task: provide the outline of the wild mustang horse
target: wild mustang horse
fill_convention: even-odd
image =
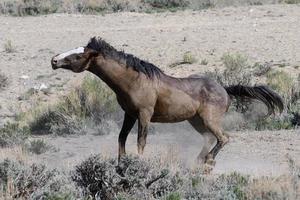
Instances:
[[[232,97],[236,97],[261,100],[268,108],[269,114],[274,113],[278,109],[281,113],[283,109],[283,102],[281,97],[273,91],[265,86],[256,86],[252,87],[237,85],[227,87],[223,87],[213,80],[207,77],[197,76],[192,76],[184,78],[176,78],[167,75],[154,65],[129,54],[117,50],[102,39],[94,37],[90,39],[89,43],[84,47],[79,47],[61,54],[54,56],[51,61],[53,69],[61,68],[70,70],[77,73],[87,70],[94,74],[104,81],[115,93],[119,104],[125,112],[123,125],[119,135],[119,158],[125,154],[125,143],[128,135],[137,120],[138,120],[138,136],[137,141],[138,153],[142,154],[145,146],[149,123],[151,122],[172,123],[186,120],[204,137],[204,145],[198,157],[199,162],[204,162],[210,169],[215,163],[214,159],[220,150],[229,140],[228,134],[223,131],[221,125],[222,119],[230,104]]]

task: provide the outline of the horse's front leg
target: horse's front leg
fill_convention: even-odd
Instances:
[[[153,115],[153,111],[150,109],[144,109],[139,112],[138,127],[138,137],[137,142],[138,150],[138,154],[143,154],[145,145],[146,145],[146,141],[148,132],[148,129],[152,115]]]
[[[125,112],[122,128],[120,132],[118,141],[119,143],[119,162],[121,157],[122,156],[126,154],[125,147],[126,140],[129,133],[133,127],[136,121],[136,118],[131,117],[131,116],[126,113]]]

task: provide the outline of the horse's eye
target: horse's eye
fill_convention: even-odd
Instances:
[[[81,58],[78,54],[76,57],[76,60],[79,60]]]

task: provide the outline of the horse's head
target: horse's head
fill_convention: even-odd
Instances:
[[[78,73],[83,72],[83,71],[88,69],[91,63],[92,58],[99,54],[95,51],[91,49],[84,47],[78,47],[78,48],[59,54],[55,56],[51,59],[51,63],[52,67],[54,70],[60,68],[71,70],[74,72]]]

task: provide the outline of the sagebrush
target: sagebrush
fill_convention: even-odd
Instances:
[[[86,126],[90,124],[93,127],[99,127],[107,125],[107,120],[111,120],[113,121],[118,119],[120,114],[118,110],[116,98],[113,92],[98,78],[90,76],[86,76],[79,87],[76,88],[59,100],[56,104],[49,106],[42,106],[33,110],[27,114],[28,125],[31,133],[36,134],[50,134],[65,135],[85,133]],[[105,134],[104,130],[100,131]]]
[[[223,63],[224,69],[216,69],[211,72],[206,72],[206,75],[215,80],[223,86],[239,85],[250,86],[265,84],[277,92],[283,99],[285,106],[284,112],[280,115],[266,117],[266,109],[258,102],[245,99],[234,99],[231,107],[230,112],[238,112],[243,114],[239,125],[235,123],[234,127],[238,130],[242,129],[269,130],[291,129],[298,127],[300,123],[299,119],[300,101],[300,84],[299,77],[297,80],[286,72],[273,69],[268,63],[263,64],[257,63],[250,65],[246,56],[236,53],[227,53],[222,56],[221,60]],[[255,80],[259,80],[263,78],[267,81],[263,82],[256,82]],[[232,118],[236,121],[238,119]]]

